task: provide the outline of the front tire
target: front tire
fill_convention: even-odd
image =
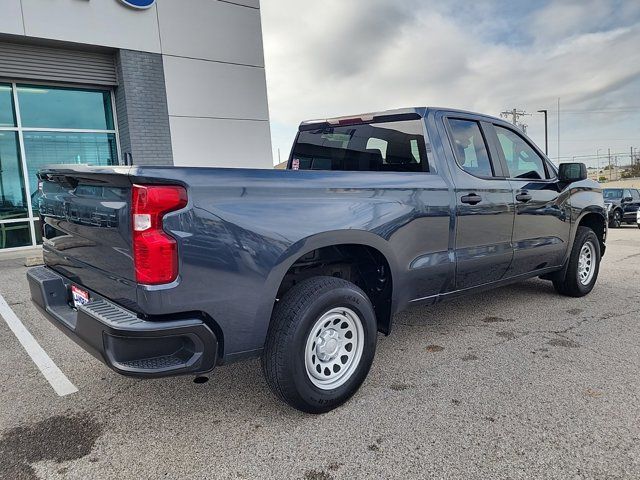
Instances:
[[[620,228],[622,223],[622,212],[619,210],[615,210],[610,221],[609,226],[611,228]]]
[[[355,285],[343,279],[322,276],[307,279],[291,288],[275,306],[265,348],[262,357],[262,368],[268,384],[273,393],[293,407],[304,412],[317,414],[327,412],[346,402],[360,387],[367,375],[374,358],[377,333],[377,324],[373,306],[364,292]]]
[[[557,292],[563,295],[575,297],[581,297],[588,294],[593,288],[596,282],[599,270],[601,256],[599,240],[593,230],[587,227],[579,226],[577,230],[572,249],[568,262],[567,271],[563,280],[557,280],[553,282],[555,288]]]

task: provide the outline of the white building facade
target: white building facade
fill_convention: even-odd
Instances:
[[[56,163],[102,165],[122,164],[130,160],[137,165],[161,165],[272,168],[272,161],[259,0],[1,0],[0,5],[0,250],[33,246],[40,242],[37,205],[37,180],[34,174],[42,165]]]

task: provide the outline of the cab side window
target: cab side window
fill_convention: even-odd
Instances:
[[[452,135],[452,146],[458,163],[463,170],[473,175],[481,177],[490,177],[494,176],[494,172],[489,157],[485,141],[481,132],[480,126],[477,121],[458,119],[449,119],[448,121]]]
[[[631,195],[633,199],[634,202],[640,201],[640,192],[637,190],[631,190]]]
[[[521,136],[509,129],[494,124],[499,143],[505,158],[510,178],[535,179],[544,179],[549,178],[544,165],[544,161],[541,157]]]

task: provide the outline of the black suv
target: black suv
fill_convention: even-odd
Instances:
[[[609,227],[614,228],[619,228],[624,223],[636,225],[637,219],[637,212],[640,206],[640,192],[638,189],[624,188],[605,188],[603,191],[604,202],[607,209],[609,222]]]

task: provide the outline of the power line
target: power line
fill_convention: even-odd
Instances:
[[[511,123],[516,126],[522,129],[522,131],[526,133],[527,124],[518,121],[520,117],[531,115],[527,113],[523,110],[519,110],[515,108],[511,110],[506,110],[500,113],[500,117],[507,119],[511,116]]]

